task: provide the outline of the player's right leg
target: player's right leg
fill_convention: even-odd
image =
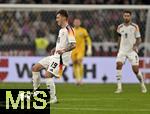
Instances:
[[[121,93],[122,91],[122,85],[121,81],[122,75],[122,69],[123,63],[118,61],[116,64],[116,68],[117,74],[116,76],[117,80],[117,91],[116,89],[115,93]]]
[[[62,73],[60,73],[60,65],[59,67],[60,63],[60,56],[58,57],[52,57],[48,60],[50,61],[49,65],[45,74],[47,89],[49,91],[50,95],[50,102],[48,102],[52,104],[57,103],[56,91],[55,84],[53,78],[53,77],[60,78],[62,75]],[[64,59],[63,64],[63,68],[61,69],[62,71],[63,72],[65,68],[67,61]]]
[[[59,102],[57,100],[56,93],[56,89],[55,84],[53,78],[53,74],[51,72],[47,71],[46,70],[45,76],[46,80],[47,90],[49,91],[50,97],[50,102],[47,103],[53,104]]]
[[[122,67],[125,61],[126,57],[124,53],[118,53],[116,63],[116,72],[117,76],[116,74],[117,82],[117,91],[116,89],[115,93],[121,93],[122,91],[122,85],[121,81],[122,75]]]

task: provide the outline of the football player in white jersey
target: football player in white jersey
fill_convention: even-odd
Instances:
[[[71,54],[72,50],[76,47],[76,43],[74,35],[74,31],[71,26],[68,25],[68,14],[66,10],[59,10],[56,14],[56,20],[57,24],[62,28],[59,31],[58,40],[57,38],[56,48],[52,49],[51,54],[50,56],[46,57],[41,60],[36,64],[32,67],[32,74],[33,84],[34,92],[36,95],[36,90],[39,88],[40,84],[40,75],[39,71],[43,68],[46,68],[46,72],[45,75],[47,88],[50,94],[50,103],[56,103],[57,101],[55,85],[53,79],[54,75],[56,77],[60,77],[62,74],[63,69],[64,71],[65,66],[67,66],[69,61],[71,58]]]
[[[146,94],[147,90],[145,86],[144,81],[142,74],[139,70],[139,58],[137,52],[138,54],[138,47],[141,42],[141,37],[138,25],[134,23],[132,23],[131,19],[132,15],[131,11],[127,10],[123,12],[123,15],[124,23],[119,25],[117,29],[117,32],[119,36],[118,45],[119,48],[116,61],[117,79],[117,91],[116,89],[115,93],[121,93],[122,91],[122,85],[121,81],[122,75],[122,67],[126,60],[127,59],[129,60],[132,66],[132,69],[140,83],[141,87],[141,91]]]

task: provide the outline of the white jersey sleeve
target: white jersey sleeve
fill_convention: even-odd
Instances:
[[[76,42],[75,38],[75,34],[73,28],[68,25],[66,28],[67,30],[67,37],[68,35],[67,39],[68,37],[68,42],[71,43],[72,42]]]
[[[118,36],[121,36],[121,32],[120,29],[123,25],[124,24],[120,24],[117,28],[117,32]]]

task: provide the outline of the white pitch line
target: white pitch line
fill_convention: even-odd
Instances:
[[[150,112],[150,109],[116,109],[112,108],[114,109],[108,108],[74,108],[60,107],[52,107],[49,109],[52,109],[56,110],[54,109],[59,110],[69,110],[82,111],[128,111],[132,112],[136,111],[141,112]]]
[[[92,101],[105,100],[130,100],[127,98],[69,98],[71,99],[68,98],[66,99],[58,99],[61,101]]]
[[[59,101],[94,101],[107,100],[119,101],[122,100],[129,101],[127,100],[136,101],[134,100],[139,101],[144,101],[144,100],[148,101],[148,99],[138,99],[134,98],[136,99],[132,98],[131,99],[129,98],[69,98],[65,99],[59,99]]]

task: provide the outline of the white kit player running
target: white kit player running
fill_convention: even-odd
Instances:
[[[45,75],[47,88],[50,94],[50,103],[56,103],[57,101],[55,85],[53,80],[53,76],[58,77],[60,77],[61,76],[64,69],[68,64],[68,63],[71,58],[71,54],[72,50],[76,47],[76,43],[74,35],[74,30],[68,24],[68,14],[66,10],[59,10],[56,14],[56,21],[57,23],[61,28],[59,32],[58,39],[57,38],[56,48],[52,49],[51,54],[50,56],[46,57],[41,60],[36,64],[32,67],[32,75],[33,83],[34,93],[36,96],[36,90],[39,88],[40,84],[40,75],[39,71],[43,68],[46,68],[46,72]]]
[[[138,51],[138,47],[141,41],[141,37],[138,25],[134,23],[131,22],[131,11],[126,10],[123,14],[124,23],[118,26],[117,31],[117,32],[119,36],[118,42],[119,50],[117,57],[116,63],[117,77],[117,91],[116,89],[115,93],[121,93],[122,91],[122,85],[121,81],[122,75],[122,67],[125,62],[126,59],[128,59],[132,65],[132,69],[140,83],[141,87],[141,91],[146,94],[147,90],[145,86],[143,77],[140,71],[139,70],[139,58],[137,53]]]

